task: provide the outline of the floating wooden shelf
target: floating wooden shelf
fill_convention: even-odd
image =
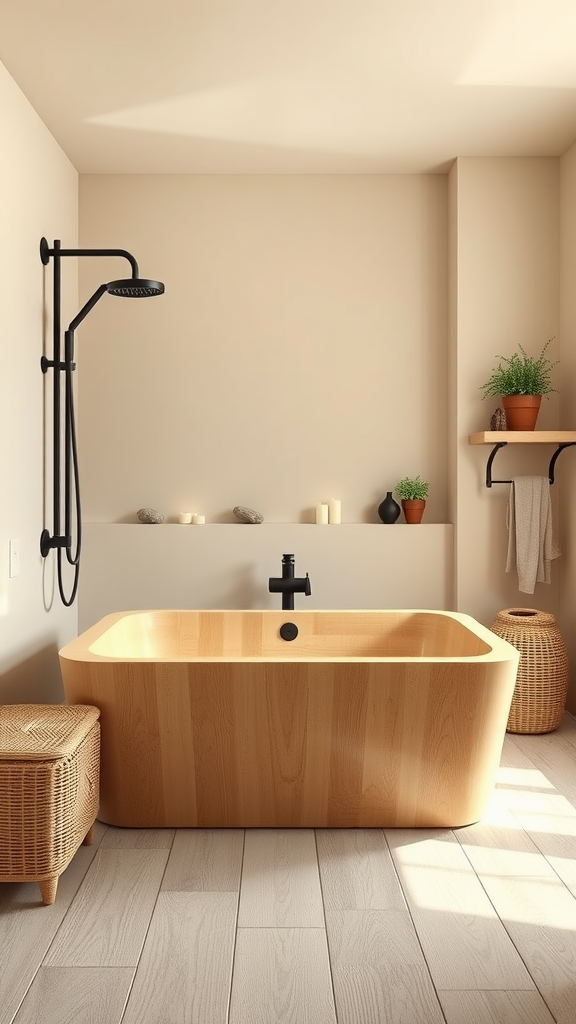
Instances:
[[[469,435],[469,444],[474,445],[484,444],[527,443],[571,444],[576,443],[576,431],[483,431]]]
[[[576,445],[576,431],[484,431],[469,435],[469,445],[492,444],[494,447],[488,459],[486,473],[486,486],[491,487],[493,483],[511,483],[511,480],[494,480],[491,474],[493,461],[496,454],[500,449],[510,443],[537,444],[555,444],[557,448],[550,461],[548,474],[550,484],[554,484],[554,470],[556,461],[560,453],[567,447]]]

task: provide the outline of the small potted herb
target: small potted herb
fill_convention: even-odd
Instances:
[[[428,495],[429,485],[427,481],[421,479],[419,475],[414,478],[405,477],[397,483],[395,491],[401,502],[406,522],[412,524],[421,522]]]
[[[558,362],[552,362],[546,354],[553,337],[545,343],[538,357],[529,356],[521,345],[517,346],[521,350],[510,357],[496,356],[500,361],[493,369],[489,379],[480,387],[484,392],[483,398],[500,395],[506,415],[507,428],[511,430],[534,430],[542,397],[556,390],[551,384],[551,372]]]

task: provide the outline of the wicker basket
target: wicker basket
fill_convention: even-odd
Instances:
[[[509,608],[499,612],[490,629],[517,648],[521,654],[516,684],[507,726],[507,732],[529,734],[550,732],[558,727],[562,719],[566,702],[568,683],[568,657],[565,643],[553,614],[530,608]]]
[[[99,763],[100,743],[99,710],[90,705],[26,705],[0,706],[0,881],[39,881],[43,903],[54,903],[59,877],[82,842],[89,844],[99,802]]]

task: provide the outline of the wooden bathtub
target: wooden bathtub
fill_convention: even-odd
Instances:
[[[500,757],[519,659],[519,652],[466,614],[425,611],[170,611],[123,612],[109,615],[59,651],[67,702],[97,705],[101,713],[101,820],[114,825],[136,827],[303,827],[460,826],[478,820],[484,812]],[[279,628],[288,621],[299,630],[294,640],[282,639]]]

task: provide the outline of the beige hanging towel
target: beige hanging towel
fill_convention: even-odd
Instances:
[[[518,573],[518,589],[524,593],[533,594],[536,582],[551,583],[551,560],[561,555],[553,534],[550,484],[547,477],[523,476],[512,479],[507,514],[507,524],[509,533],[506,571],[509,572],[516,568]]]

